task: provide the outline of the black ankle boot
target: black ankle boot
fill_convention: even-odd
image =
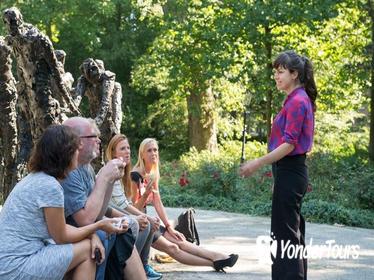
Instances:
[[[218,272],[223,271],[221,272],[225,272],[223,268],[227,267],[231,267],[234,266],[238,259],[238,255],[236,254],[229,254],[230,257],[226,259],[214,261],[213,263],[214,269]]]

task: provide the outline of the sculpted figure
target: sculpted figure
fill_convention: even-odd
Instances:
[[[4,37],[0,36],[0,121],[0,136],[1,146],[0,163],[2,163],[0,171],[0,192],[3,192],[5,198],[11,190],[13,175],[16,174],[17,139],[17,121],[16,110],[17,94],[16,83],[11,71],[11,66],[12,62],[11,57],[11,50],[4,40]]]
[[[90,115],[95,121],[100,130],[102,143],[104,147],[108,144],[112,136],[121,132],[120,131],[122,116],[121,104],[122,92],[121,85],[115,81],[115,74],[109,71],[105,70],[103,61],[96,59],[88,58],[81,64],[80,69],[82,74],[78,80],[75,91],[75,102],[78,107],[83,96],[87,96],[89,104]]]
[[[6,38],[8,44],[12,46],[13,51],[17,64],[17,71],[19,79],[19,85],[18,89],[19,99],[18,103],[27,121],[30,125],[32,140],[35,142],[39,137],[47,126],[54,123],[60,123],[70,115],[77,115],[79,112],[73,101],[68,88],[64,83],[62,74],[51,42],[48,37],[41,33],[37,28],[30,24],[24,23],[22,15],[17,8],[13,7],[4,11],[3,18],[5,24],[8,30],[9,34]]]
[[[55,51],[56,58],[58,62],[57,65],[58,65],[58,69],[62,77],[62,82],[71,94],[73,93],[73,85],[74,79],[71,73],[69,72],[65,72],[65,67],[64,69],[66,53],[64,50],[55,50],[54,53]]]

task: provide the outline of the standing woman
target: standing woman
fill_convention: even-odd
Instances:
[[[16,185],[8,197],[0,214],[0,280],[21,279],[62,279],[65,273],[70,272],[73,279],[94,279],[96,268],[95,259],[95,250],[99,249],[102,256],[105,256],[104,248],[95,231],[99,229],[112,233],[123,231],[113,226],[114,219],[103,220],[78,229],[65,223],[64,208],[64,194],[60,183],[67,175],[69,171],[76,168],[78,156],[79,138],[69,127],[58,125],[52,125],[47,128],[35,146],[28,164],[29,174]],[[101,263],[103,259],[96,261]]]
[[[271,231],[278,245],[277,253],[272,266],[272,279],[307,279],[307,260],[298,254],[295,258],[287,258],[287,254],[281,260],[281,241],[305,247],[305,221],[300,213],[302,201],[307,189],[308,181],[307,167],[305,163],[306,153],[311,151],[314,133],[314,114],[316,107],[315,103],[317,95],[317,89],[315,84],[312,65],[308,58],[299,55],[292,51],[285,51],[278,56],[272,64],[275,71],[274,77],[278,90],[285,92],[287,96],[280,111],[273,122],[269,143],[269,153],[262,157],[247,162],[242,165],[239,172],[241,176],[248,177],[264,165],[272,164],[274,180],[274,187],[272,205]]]
[[[217,271],[221,271],[226,267],[232,267],[236,262],[238,258],[238,254],[225,254],[208,250],[187,241],[183,234],[173,229],[170,223],[159,192],[159,178],[160,180],[158,145],[156,140],[152,138],[146,138],[141,143],[139,149],[138,160],[132,172],[132,189],[134,206],[145,212],[147,203],[153,204],[158,216],[165,226],[160,226],[160,230],[156,232],[152,247],[160,251],[165,252],[181,263],[199,266],[208,266],[212,267]]]

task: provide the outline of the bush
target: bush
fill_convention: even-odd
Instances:
[[[306,217],[307,221],[327,223],[333,224],[335,223],[353,226],[364,226],[370,228],[374,228],[374,213],[370,211],[358,209],[348,209],[339,205],[335,203],[319,200],[313,199],[305,202],[302,208],[302,214]]]

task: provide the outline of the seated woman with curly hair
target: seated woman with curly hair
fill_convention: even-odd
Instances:
[[[94,279],[96,269],[95,258],[95,250],[101,251],[101,255],[105,256],[104,249],[95,231],[100,229],[110,233],[123,232],[120,228],[114,226],[115,219],[102,220],[93,224],[80,228],[76,228],[65,223],[64,208],[64,194],[60,182],[68,173],[77,166],[78,148],[81,140],[69,127],[61,125],[53,125],[47,128],[35,146],[28,164],[29,174],[16,185],[5,202],[0,215],[0,279],[62,279],[67,272],[75,279]],[[96,261],[102,263],[103,259]]]

